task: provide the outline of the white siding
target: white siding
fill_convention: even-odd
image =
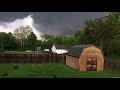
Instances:
[[[56,48],[54,44],[51,49],[53,50],[51,51],[56,53]]]
[[[53,45],[51,49],[52,49],[52,52],[59,54],[67,53],[67,50],[65,49],[56,49],[55,45]]]
[[[58,49],[57,48],[56,53],[59,54],[67,53],[67,50],[63,49]]]

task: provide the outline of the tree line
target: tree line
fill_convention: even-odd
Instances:
[[[44,39],[40,40],[37,40],[37,36],[31,31],[33,31],[31,27],[29,26],[21,26],[14,31],[14,33],[9,33],[1,32],[0,35],[0,50],[36,50],[36,47],[41,47],[42,51],[44,49],[51,49],[52,45],[55,44],[66,45],[67,49],[68,48],[74,45],[92,44],[96,46],[101,49],[106,57],[118,57],[119,59],[120,51],[120,12],[110,12],[109,14],[101,18],[97,18],[93,20],[90,20],[86,21],[83,28],[78,28],[73,35],[74,36],[54,36],[49,34],[45,34],[41,37]]]
[[[71,46],[74,45],[78,44],[77,40],[73,37],[69,36],[71,37],[61,36],[55,36],[47,34],[45,34],[42,36],[42,40],[37,40],[37,36],[33,33],[33,29],[29,26],[27,25],[25,26],[21,26],[14,31],[14,33],[8,32],[10,33],[0,32],[0,51],[18,51],[33,50],[35,51],[37,48],[37,47],[41,47],[42,51],[44,49],[51,49],[52,45],[55,44],[65,45],[67,46],[66,48]]]
[[[120,12],[110,12],[109,14],[104,17],[100,18],[97,18],[93,20],[89,20],[85,22],[85,25],[82,30],[78,30],[76,33],[76,36],[83,42],[80,44],[92,44],[96,46],[101,49],[103,53],[106,57],[115,58],[120,58],[119,54],[120,56]]]
[[[27,49],[34,50],[35,50],[37,41],[37,39],[36,35],[32,32],[32,28],[30,26],[26,25],[27,26],[21,26],[14,31],[14,33],[8,32],[10,33],[0,32],[0,51],[4,51],[7,50],[7,51],[11,50],[14,51],[12,50],[19,51],[19,50],[22,51]]]

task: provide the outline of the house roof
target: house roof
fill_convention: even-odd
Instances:
[[[66,46],[64,45],[55,45],[56,49],[66,49]]]
[[[67,55],[72,56],[78,58],[79,58],[81,54],[85,47],[86,48],[90,46],[91,45],[75,45],[77,46],[73,46],[68,49]]]

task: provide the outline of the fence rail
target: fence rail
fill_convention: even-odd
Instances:
[[[63,54],[0,54],[0,63],[39,63],[52,62],[65,63],[65,55]]]
[[[120,59],[113,59],[105,58],[105,68],[108,68],[113,70],[114,71],[120,71]]]

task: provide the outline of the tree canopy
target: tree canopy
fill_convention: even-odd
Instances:
[[[27,26],[21,26],[14,31],[14,37],[15,35],[16,39],[20,39],[21,43],[21,48],[24,48],[24,44],[25,42],[24,41],[27,37],[32,31],[33,30],[30,26],[26,25]]]
[[[36,50],[37,41],[37,37],[32,31],[28,37],[28,49],[31,50]]]

